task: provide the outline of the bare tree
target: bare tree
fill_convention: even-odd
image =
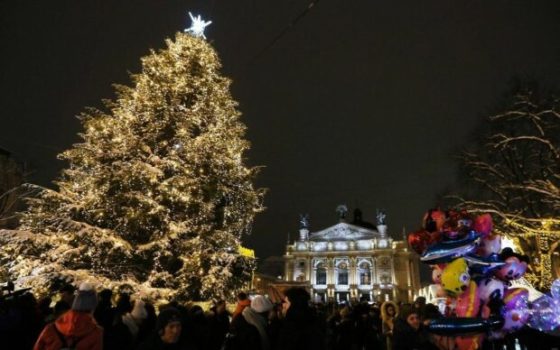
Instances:
[[[459,206],[475,212],[488,212],[493,214],[495,221],[495,231],[514,239],[526,255],[530,255],[531,262],[526,278],[539,289],[547,289],[555,275],[558,276],[558,249],[560,242],[560,117],[559,100],[549,94],[545,95],[536,88],[524,84],[513,89],[500,112],[487,117],[478,129],[474,140],[460,156],[462,183],[460,193],[453,196]]]

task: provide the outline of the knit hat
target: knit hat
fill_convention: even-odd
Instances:
[[[176,309],[172,307],[168,307],[162,310],[161,310],[158,316],[156,323],[156,329],[158,332],[163,330],[169,323],[174,322],[181,322],[181,317],[180,312]]]
[[[72,310],[77,311],[88,312],[92,311],[96,308],[97,304],[97,298],[96,293],[93,287],[90,283],[84,282],[80,286],[77,294],[73,302],[72,306]]]
[[[134,302],[134,306],[131,312],[131,316],[135,318],[136,319],[146,319],[147,317],[147,312],[145,307],[145,303],[141,300],[139,299]]]
[[[251,303],[251,307],[255,312],[260,313],[266,312],[270,311],[273,307],[272,303],[265,297],[261,295],[257,295],[252,299]]]

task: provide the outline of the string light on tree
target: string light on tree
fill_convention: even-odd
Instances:
[[[201,15],[195,16],[194,17],[190,11],[189,15],[191,19],[191,25],[189,28],[185,29],[185,32],[187,32],[197,37],[201,37],[205,39],[206,39],[205,35],[204,34],[205,28],[210,25],[213,21],[204,21],[201,17]]]
[[[241,255],[238,250],[242,234],[250,231],[255,214],[262,210],[263,190],[254,188],[253,181],[259,169],[245,166],[243,155],[250,145],[244,137],[246,128],[229,90],[231,82],[220,74],[221,65],[217,53],[204,39],[204,28],[211,23],[189,13],[193,22],[191,28],[166,41],[166,48],[142,58],[142,71],[134,75],[131,86],[118,88],[116,99],[108,103],[103,110],[89,109],[80,116],[84,130],[80,135],[83,140],[59,156],[70,163],[56,183],[58,190],[37,187],[40,195],[29,200],[29,207],[22,217],[20,231],[0,233],[0,269],[4,268],[21,286],[43,291],[55,281],[97,281],[99,286],[110,288],[125,284],[157,299],[170,298],[181,300],[224,299],[246,284],[254,265],[254,259]]]

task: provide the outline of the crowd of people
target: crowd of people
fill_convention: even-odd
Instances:
[[[37,301],[29,291],[0,302],[0,339],[7,349],[23,349],[46,350],[62,349],[151,350],[163,349],[202,350],[313,350],[317,349],[338,350],[356,350],[453,349],[453,339],[428,333],[424,326],[429,320],[441,317],[436,306],[425,303],[425,299],[419,297],[414,304],[397,304],[390,301],[377,305],[364,301],[352,304],[335,304],[311,303],[309,293],[303,288],[292,288],[285,291],[281,303],[273,303],[264,295],[249,296],[242,292],[238,294],[235,309],[230,313],[225,302],[221,300],[215,301],[210,309],[205,311],[201,306],[194,304],[182,305],[174,302],[159,307],[159,313],[151,303],[127,293],[120,293],[114,296],[111,290],[106,289],[97,293],[90,284],[82,284],[77,291],[70,284],[60,289],[57,302],[51,308],[52,298],[44,298]]]

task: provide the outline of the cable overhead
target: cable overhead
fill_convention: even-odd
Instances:
[[[309,12],[320,0],[312,0],[305,9],[288,24],[275,38],[256,55],[254,56],[253,61],[261,56],[278,42],[287,32],[299,22],[302,18],[306,16]]]

